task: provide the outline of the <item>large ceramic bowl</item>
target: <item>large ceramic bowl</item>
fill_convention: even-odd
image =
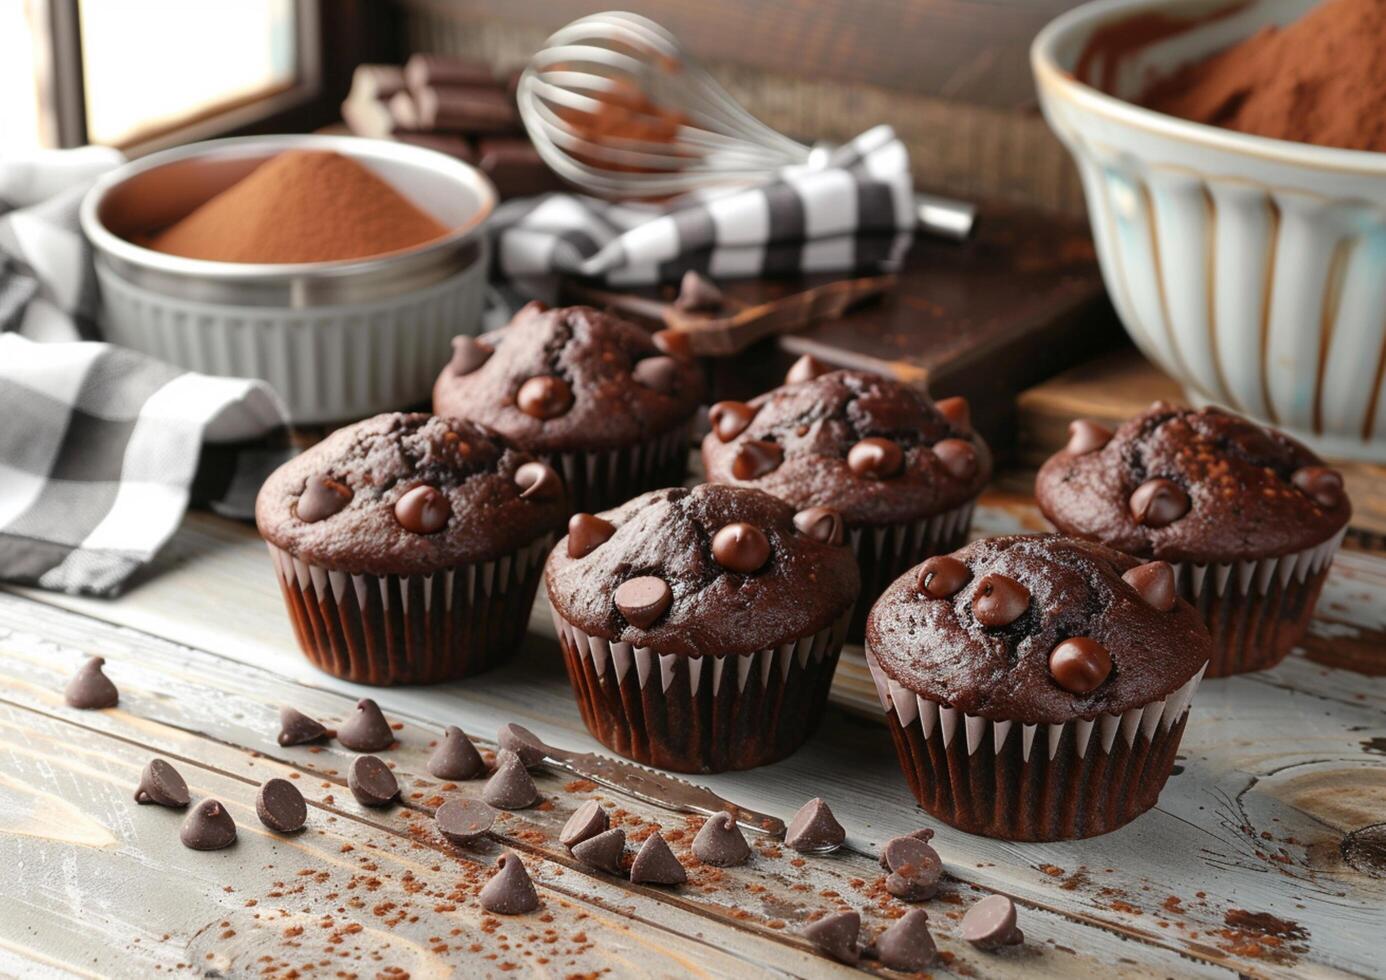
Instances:
[[[1129,102],[1153,79],[1247,37],[1264,25],[1291,23],[1314,5],[1312,0],[1215,0],[1102,0],[1075,9],[1046,26],[1032,45],[1032,61],[1045,117],[1078,162],[1104,280],[1126,328],[1145,355],[1182,383],[1193,402],[1221,404],[1290,431],[1328,455],[1361,459],[1386,460],[1386,154],[1326,148],[1241,134],[1160,114]],[[1103,37],[1130,42],[1134,24],[1169,28],[1172,22],[1186,22],[1157,42],[1130,47],[1118,58]]]

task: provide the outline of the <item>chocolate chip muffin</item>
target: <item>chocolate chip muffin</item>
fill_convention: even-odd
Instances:
[[[785,385],[747,403],[719,402],[710,410],[712,429],[701,446],[708,481],[753,487],[772,493],[800,509],[824,505],[840,512],[863,573],[863,592],[850,635],[860,637],[870,603],[898,574],[928,556],[953,550],[967,540],[973,506],[991,473],[991,456],[985,442],[971,429],[967,401],[957,397],[935,403],[922,390],[875,374],[844,370],[827,372],[811,358],[803,358],[791,370]]]
[[[256,523],[269,546],[300,647],[314,665],[340,678],[377,685],[439,682],[487,670],[512,650],[522,638],[539,579],[539,567],[567,512],[562,482],[550,466],[514,448],[498,434],[474,423],[419,414],[384,414],[339,430],[273,473],[258,493]]]
[[[894,582],[871,610],[867,628],[867,659],[907,781],[923,808],[965,831],[1011,840],[1053,840],[1086,837],[1114,830],[1153,806],[1172,768],[1191,699],[1213,648],[1197,610],[1176,595],[1174,570],[1166,561],[1143,562],[1092,542],[1055,535],[999,537],[977,541],[949,555],[932,557]]]
[[[602,515],[577,514],[547,561],[545,579],[568,671],[586,726],[605,746],[642,763],[684,772],[710,772],[757,767],[789,755],[809,736],[821,716],[860,581],[856,564],[842,537],[840,516],[823,508],[800,512],[777,498],[753,489],[705,485],[650,492]]]
[[[1352,511],[1340,476],[1304,446],[1285,435],[1219,409],[1190,410],[1158,402],[1113,433],[1094,422],[1079,419],[1071,425],[1069,445],[1046,462],[1037,476],[1036,493],[1041,510],[1061,532],[1094,539],[1136,557],[1164,559],[1174,565],[1181,594],[1201,611],[1217,646],[1208,674],[1214,677],[1273,667],[1302,639]]]
[[[588,307],[548,309],[534,302],[522,309],[505,328],[478,337],[455,337],[453,357],[434,385],[434,409],[440,415],[471,419],[497,430],[522,449],[546,460],[563,475],[573,511],[590,511],[608,508],[648,489],[681,484],[686,470],[690,424],[703,394],[702,376],[693,358],[660,348],[648,333],[636,325]]]

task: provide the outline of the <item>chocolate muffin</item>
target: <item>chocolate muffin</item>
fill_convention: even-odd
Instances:
[[[1036,493],[1041,510],[1060,531],[1096,540],[1138,558],[1167,560],[1175,566],[1180,593],[1201,611],[1217,647],[1208,674],[1214,677],[1269,668],[1280,662],[1303,636],[1352,511],[1340,476],[1300,443],[1278,432],[1218,409],[1190,410],[1158,402],[1113,432],[1084,419],[1071,424],[1069,445],[1046,462],[1037,476]]]
[[[573,511],[590,511],[608,508],[648,489],[681,484],[686,470],[690,424],[703,394],[702,376],[693,359],[660,348],[647,332],[635,325],[587,306],[549,309],[533,302],[519,311],[507,326],[477,338],[465,336],[454,338],[454,355],[435,383],[433,402],[437,414],[474,420],[497,430],[522,449],[543,458],[563,475]]]
[[[826,505],[840,512],[863,573],[863,590],[850,635],[860,637],[869,605],[900,573],[930,555],[949,552],[966,542],[973,508],[992,471],[988,446],[971,427],[967,401],[955,397],[935,403],[919,388],[871,373],[845,370],[827,372],[809,357],[794,366],[785,385],[746,403],[720,402],[711,409],[712,430],[701,444],[707,481],[762,489],[801,509]]]
[[[1165,561],[1145,563],[1092,542],[1052,534],[981,539],[948,556],[934,556],[893,583],[871,610],[867,630],[867,659],[909,787],[925,810],[965,831],[1011,840],[1054,840],[1086,837],[1114,830],[1154,805],[1174,763],[1190,702],[1213,648],[1197,611],[1176,596],[1173,569]]]
[[[550,554],[544,576],[567,668],[584,721],[594,736],[614,751],[648,765],[687,773],[745,769],[776,761],[797,749],[819,722],[860,582],[855,560],[843,542],[840,517],[821,508],[808,515],[761,491],[715,485],[650,492],[602,515],[578,514],[570,520],[568,536]]]
[[[258,492],[256,522],[269,547],[301,649],[316,666],[340,678],[377,685],[440,682],[487,670],[513,649],[523,636],[538,583],[540,565],[567,513],[562,483],[551,467],[516,449],[496,433],[474,423],[419,414],[384,414],[339,430],[274,472]]]

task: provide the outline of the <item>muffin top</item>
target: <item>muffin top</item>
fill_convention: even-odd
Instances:
[[[970,427],[966,402],[958,397],[935,404],[922,390],[869,372],[839,370],[815,376],[802,360],[790,374],[790,379],[810,375],[755,398],[748,403],[720,402],[711,409],[713,428],[701,446],[708,481],[760,488],[801,508],[822,504],[839,510],[849,526],[892,524],[920,519],[960,506],[980,493],[991,473],[991,456],[985,443]]]
[[[512,447],[499,435],[475,423],[421,414],[387,413],[338,430],[274,472],[260,489],[256,504],[256,523],[264,539],[310,563],[355,574],[426,574],[459,564],[490,560],[509,553],[563,526],[567,508],[561,481],[551,468]]]
[[[1036,493],[1041,510],[1060,531],[1098,540],[1128,554],[1174,561],[1219,562],[1285,555],[1321,544],[1346,525],[1352,511],[1340,476],[1296,440],[1232,414],[1212,408],[1196,411],[1159,402],[1112,433],[1084,419],[1071,424],[1069,445],[1046,462],[1037,476]]]
[[[701,372],[693,360],[663,352],[647,332],[636,325],[589,307],[546,308],[534,302],[521,309],[507,326],[476,338],[463,336],[453,339],[454,355],[434,384],[434,410],[442,415],[472,419],[494,428],[520,446],[535,453],[619,449],[658,436],[686,422],[696,410],[703,392]]]
[[[866,641],[884,671],[904,688],[972,715],[1031,724],[1054,723],[1124,711],[1162,699],[1188,681],[1212,655],[1212,643],[1196,609],[1177,597],[1172,567],[1166,562],[1145,563],[1096,543],[1057,535],[1017,535],[978,540],[947,556],[932,557],[894,582],[870,611]]]
[[[845,546],[841,517],[823,507],[798,513],[789,504],[757,490],[710,484],[649,492],[601,515],[577,514],[569,522],[569,534],[550,554],[545,573],[550,602],[563,617],[590,635],[687,656],[751,653],[807,636],[830,626],[850,608],[860,589],[859,571],[850,548]]]

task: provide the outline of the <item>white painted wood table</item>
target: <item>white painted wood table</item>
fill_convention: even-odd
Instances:
[[[787,817],[810,796],[824,795],[849,831],[849,848],[830,857],[801,859],[762,838],[747,869],[694,868],[689,886],[670,892],[583,870],[556,843],[556,830],[578,802],[598,794],[637,838],[657,823],[683,854],[698,823],[552,773],[538,777],[546,804],[502,818],[496,832],[522,855],[541,888],[541,913],[508,919],[485,915],[474,897],[502,848],[498,840],[468,850],[447,845],[432,830],[431,812],[445,796],[479,794],[480,782],[441,786],[422,766],[443,723],[456,723],[488,744],[500,724],[516,720],[561,746],[598,748],[582,728],[541,599],[525,646],[508,666],[466,683],[423,689],[366,690],[317,673],[297,653],[264,547],[249,527],[193,514],[156,564],[121,600],[97,601],[11,588],[0,593],[0,974],[145,976],[190,973],[230,976],[382,975],[847,976],[851,970],[816,955],[796,933],[810,914],[843,905],[858,909],[871,936],[903,908],[884,892],[874,855],[884,839],[929,824],[949,875],[941,895],[925,905],[942,954],[936,976],[1337,976],[1386,974],[1386,825],[1386,800],[1386,557],[1348,548],[1335,563],[1309,643],[1273,672],[1205,683],[1194,704],[1178,767],[1157,808],[1119,832],[1089,841],[1024,845],[969,836],[931,821],[915,806],[901,777],[858,651],[845,654],[829,715],[809,746],[778,766],[707,779],[725,797]],[[276,709],[289,703],[332,724],[364,693],[376,698],[399,727],[399,746],[388,754],[404,786],[402,805],[382,812],[361,809],[344,786],[349,755],[336,746],[279,748]],[[224,852],[192,852],[177,843],[182,813],[132,803],[140,769],[154,754],[175,761],[195,795],[221,798],[239,824],[240,842]],[[1018,901],[1026,945],[989,955],[956,938],[962,910],[991,891]],[[309,828],[288,839],[267,833],[253,815],[256,785],[273,774],[295,779],[310,802]],[[63,704],[62,685],[89,654],[103,654],[122,695],[117,709],[80,713]],[[1026,500],[995,492],[979,511],[977,533],[1044,527]]]

